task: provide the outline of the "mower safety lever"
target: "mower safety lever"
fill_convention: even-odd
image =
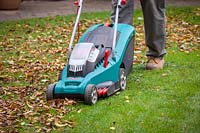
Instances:
[[[121,5],[126,5],[126,2],[128,1],[124,0],[121,0]]]
[[[106,68],[108,64],[108,59],[110,54],[110,50],[106,49],[108,50],[105,50],[104,62],[103,66],[105,67],[103,68]]]
[[[75,6],[78,6],[79,4],[78,0],[77,2],[76,0],[74,3]]]

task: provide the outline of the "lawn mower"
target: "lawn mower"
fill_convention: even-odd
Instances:
[[[75,35],[78,25],[82,7],[83,0],[79,0],[76,20],[70,41],[68,51],[68,55],[69,59],[68,62],[60,74],[58,82],[54,84],[49,85],[46,91],[46,97],[48,101],[55,98],[79,98],[84,99],[85,103],[90,105],[95,104],[100,97],[110,96],[120,90],[125,90],[126,86],[127,75],[129,74],[132,68],[133,60],[133,47],[135,31],[133,26],[126,24],[118,23],[119,9],[123,4],[127,4],[125,0],[118,0],[116,9],[116,13],[115,22],[111,24],[98,24],[91,27],[83,33],[78,42],[72,50],[72,47]]]

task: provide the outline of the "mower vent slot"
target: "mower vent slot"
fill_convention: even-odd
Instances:
[[[69,67],[69,71],[75,72],[79,72],[83,70],[83,65],[70,65]]]
[[[102,58],[100,62],[96,64],[95,69],[99,67],[103,64],[104,58]]]

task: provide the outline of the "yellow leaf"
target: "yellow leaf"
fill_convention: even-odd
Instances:
[[[111,130],[115,130],[115,127],[110,127]]]
[[[129,96],[125,96],[125,99],[128,100],[129,98]]]
[[[33,106],[31,106],[28,102],[27,100],[26,103],[29,108],[33,108]]]
[[[125,102],[129,103],[131,101],[127,100]]]

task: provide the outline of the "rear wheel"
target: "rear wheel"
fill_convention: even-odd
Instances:
[[[55,84],[50,84],[47,89],[46,92],[46,99],[48,100],[52,100],[53,98],[54,92]]]
[[[62,80],[62,71],[61,71],[58,76],[58,81],[61,80]]]
[[[92,105],[96,103],[98,99],[98,97],[97,88],[93,85],[89,84],[89,86],[88,84],[85,90],[84,99],[86,104]]]
[[[120,68],[119,75],[119,87],[121,91],[122,89],[122,91],[126,89],[126,80],[127,80],[125,68]]]

